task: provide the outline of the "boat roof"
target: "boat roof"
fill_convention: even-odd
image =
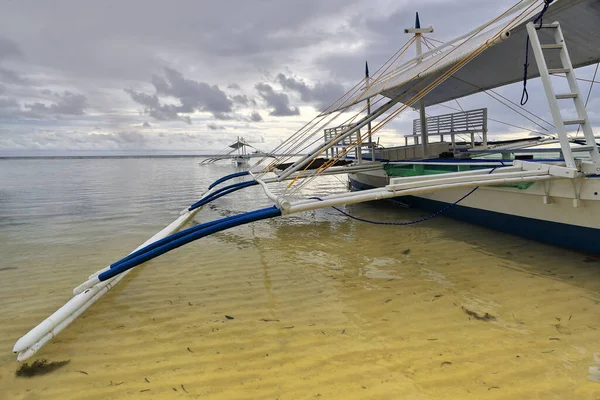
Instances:
[[[397,69],[401,70],[383,77],[357,95],[344,99],[329,109],[327,113],[344,109],[379,94],[389,98],[400,97],[400,102],[405,103],[428,85],[435,81],[487,43],[489,47],[440,84],[423,98],[425,105],[430,106],[523,80],[523,65],[525,61],[525,46],[527,38],[526,23],[535,19],[536,15],[518,24],[500,25],[454,46],[447,46],[430,55],[425,54],[422,62],[418,64],[416,58],[407,62]],[[600,62],[600,0],[556,0],[549,7],[543,18],[544,25],[559,21],[569,49],[569,53],[573,66],[577,68]],[[543,29],[538,31],[541,43],[555,43],[554,29]],[[538,77],[539,73],[533,54],[530,48],[528,78]],[[559,52],[546,52],[546,59],[549,66],[560,65]]]
[[[256,148],[242,140],[239,140],[234,143],[228,146],[229,147],[236,150],[240,148],[242,148],[246,146],[253,148]]]

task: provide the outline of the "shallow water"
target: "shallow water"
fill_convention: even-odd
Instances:
[[[158,159],[0,160],[0,399],[117,399],[126,397],[148,399],[187,398],[220,399],[388,398],[393,399],[600,399],[600,383],[588,381],[588,367],[594,364],[594,352],[600,352],[600,262],[581,255],[440,217],[414,226],[382,226],[353,221],[330,209],[260,222],[223,232],[190,244],[138,268],[32,359],[71,362],[47,375],[28,378],[14,376],[19,367],[11,350],[16,340],[70,298],[71,290],[93,272],[118,259],[176,218],[182,208],[196,200],[211,181],[235,170],[228,164],[198,167],[198,158]],[[219,199],[198,214],[196,223],[269,205],[259,187]],[[379,221],[413,220],[425,215],[421,211],[401,209],[387,202],[346,207],[351,214]],[[344,183],[332,178],[312,190],[320,194],[340,189]],[[473,315],[492,316],[480,321]]]

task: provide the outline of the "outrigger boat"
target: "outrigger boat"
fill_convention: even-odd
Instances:
[[[251,145],[245,141],[243,137],[242,138],[238,137],[236,141],[233,144],[229,145],[227,149],[220,154],[213,157],[210,157],[202,161],[200,164],[211,164],[218,161],[225,160],[230,160],[235,166],[240,167],[248,167],[251,157],[248,153],[247,147],[251,147],[257,152],[256,155],[260,155],[259,151]]]
[[[228,175],[214,182],[200,200],[184,210],[179,218],[126,257],[93,274],[73,291],[73,297],[61,308],[17,341],[13,349],[21,362],[32,356],[121,280],[132,268],[173,249],[216,232],[254,221],[322,208],[385,199],[396,199],[441,212],[525,236],[594,254],[600,254],[597,244],[600,233],[600,155],[573,68],[600,62],[600,42],[586,39],[600,37],[600,0],[522,0],[498,17],[460,37],[426,52],[421,51],[428,28],[415,27],[406,31],[416,35],[372,77],[366,77],[334,104],[273,150],[270,154],[298,154],[295,159],[283,156],[271,161],[263,159],[249,170]],[[522,64],[516,61],[522,55],[526,42],[536,62],[524,75],[529,78],[541,77],[556,131],[556,139],[494,144],[487,141],[486,110],[478,110],[427,118],[425,107],[518,81],[523,75]],[[180,230],[203,206],[223,196],[253,185],[260,185],[273,206]],[[395,116],[413,106],[421,109],[421,117],[403,147],[381,149],[371,137]],[[320,176],[346,174],[355,190],[321,197],[299,198],[303,187]],[[536,151],[531,144],[560,144],[561,159],[546,160],[522,159]],[[578,114],[576,119],[567,120],[561,115],[559,101],[572,101]],[[555,94],[551,77],[561,73],[568,84],[568,92]],[[580,126],[584,138],[575,142],[567,133],[566,126]],[[400,60],[412,43],[417,44],[417,57],[401,64]],[[478,142],[473,138],[462,145],[456,139],[462,134],[483,134],[482,140]],[[429,143],[429,136],[450,137],[450,142]],[[284,190],[274,194],[272,186],[288,181]],[[244,176],[249,180],[221,186],[226,181]],[[310,168],[322,156],[329,158],[317,168]],[[355,160],[347,166],[336,163],[352,156]],[[599,366],[593,366],[589,372],[600,379]]]

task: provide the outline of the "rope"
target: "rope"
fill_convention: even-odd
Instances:
[[[585,104],[586,109],[590,98],[594,83],[598,70],[600,63],[598,65],[597,63],[595,70],[592,80],[592,82],[589,89]],[[581,128],[581,125],[579,125],[577,131],[576,136],[578,136]]]
[[[524,66],[523,87],[523,91],[520,103],[522,107],[528,102],[529,98],[528,92],[526,87],[527,85],[527,77],[529,64],[528,60],[529,56],[529,49],[530,39],[528,34],[526,41],[525,61]],[[540,13],[533,22],[535,26],[539,21],[539,26],[535,28],[538,30],[542,28],[543,22],[543,17],[550,5],[554,0],[544,0],[544,4],[543,8]]]
[[[358,221],[378,225],[382,225],[403,226],[412,225],[430,220],[442,214],[458,204],[479,189],[479,186],[477,186],[468,193],[453,203],[448,205],[431,215],[416,220],[405,222],[392,222],[374,221],[354,216],[344,211],[337,207],[332,207],[333,209],[350,218]],[[324,201],[318,197],[313,197],[310,199],[315,199],[320,201]],[[495,166],[488,174],[492,174],[496,169]]]

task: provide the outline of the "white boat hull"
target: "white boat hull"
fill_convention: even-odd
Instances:
[[[584,178],[575,180],[566,179],[549,182],[537,182],[527,189],[520,189],[512,187],[481,187],[458,204],[447,210],[445,214],[451,217],[535,240],[592,254],[600,254],[600,178]],[[401,197],[398,200],[409,205],[435,212],[457,201],[472,189],[444,189],[437,192]],[[348,175],[354,191],[386,186],[389,179],[382,170]]]

